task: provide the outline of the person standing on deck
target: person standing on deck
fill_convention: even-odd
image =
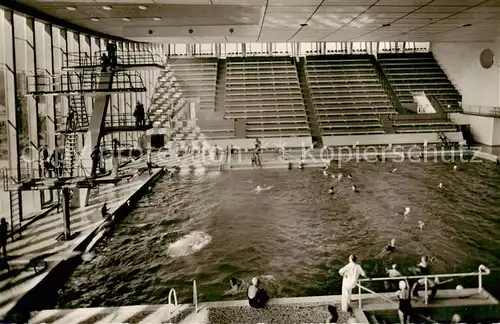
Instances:
[[[348,264],[339,270],[339,274],[343,277],[342,287],[341,308],[342,312],[347,312],[350,301],[352,290],[356,285],[359,276],[367,277],[366,274],[360,265],[356,263],[357,259],[355,255],[350,255]]]
[[[7,247],[8,230],[8,226],[6,221],[5,218],[2,217],[0,221],[0,242],[2,249],[2,255],[4,260],[7,260],[7,250],[6,245]]]
[[[115,43],[109,42],[108,42],[106,47],[106,51],[107,49],[110,65],[110,69],[112,69],[116,67],[117,61],[117,47]]]
[[[137,127],[144,126],[145,113],[143,104],[138,101],[137,103],[133,114],[135,118],[135,126]]]

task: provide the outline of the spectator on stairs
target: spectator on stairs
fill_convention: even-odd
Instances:
[[[113,69],[117,64],[117,47],[116,43],[110,42],[108,42],[106,47],[108,54],[110,66],[110,69]]]
[[[51,177],[51,173],[52,165],[50,164],[48,148],[47,145],[43,145],[41,150],[40,151],[40,159],[42,163],[44,172],[44,177]]]

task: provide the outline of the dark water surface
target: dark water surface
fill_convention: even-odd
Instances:
[[[340,181],[324,177],[320,169],[292,170],[261,170],[181,175],[160,181],[149,195],[141,200],[136,210],[119,224],[112,238],[99,246],[93,259],[80,265],[62,290],[58,307],[122,306],[126,305],[167,303],[169,289],[174,287],[180,300],[191,301],[192,279],[197,281],[200,300],[245,299],[244,291],[233,297],[222,297],[232,276],[248,281],[252,276],[261,276],[264,286],[273,297],[339,294],[341,281],[337,272],[351,253],[355,253],[372,276],[383,275],[383,268],[394,262],[400,265],[403,273],[408,266],[417,264],[421,255],[435,256],[431,271],[436,273],[477,271],[478,264],[484,264],[494,269],[500,268],[500,170],[492,163],[459,163],[457,172],[449,163],[361,163],[346,164],[341,170],[334,168],[334,172],[352,173],[353,179],[344,178]],[[383,246],[387,245],[391,238],[396,238],[397,249],[390,258],[374,261]],[[498,296],[496,280],[500,278],[495,270],[493,274],[484,278],[486,288]],[[477,278],[464,281],[460,278],[450,285],[477,286]],[[270,190],[257,193],[253,190],[258,186],[274,186]],[[408,220],[401,215],[407,205],[412,209]],[[326,192],[333,183],[336,191],[333,197]],[[351,192],[350,188],[353,183],[358,186],[360,193]],[[421,233],[418,221],[426,222]],[[397,173],[387,172],[395,167],[399,168]],[[445,189],[437,188],[441,181]]]

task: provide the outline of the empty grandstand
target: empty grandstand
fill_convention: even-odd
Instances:
[[[412,93],[423,91],[427,94],[434,95],[448,112],[461,111],[459,103],[462,100],[460,95],[436,61],[432,53],[427,52],[425,53],[417,53],[379,54],[378,59],[388,79],[403,105],[411,104],[414,102]]]
[[[311,136],[307,122],[296,69],[293,59],[280,57],[274,58],[266,57],[264,58],[232,58],[227,61],[226,91],[225,106],[226,110],[225,117],[231,119],[244,119],[246,126],[246,137],[250,138],[261,137],[290,137]]]
[[[457,126],[455,125],[448,119],[446,115],[438,114],[409,114],[407,115],[392,115],[392,122],[394,129],[396,133],[412,133],[435,132],[437,133],[442,132],[457,132]]]
[[[396,113],[387,94],[381,84],[368,55],[358,54],[360,55],[351,55],[317,56],[307,57],[306,73],[310,86],[310,90],[317,117],[324,136],[339,135],[370,134],[380,134],[384,132],[379,116]]]
[[[193,58],[183,59],[184,58],[173,59],[169,58],[167,62],[174,74],[181,88],[182,88],[185,99],[199,100],[199,107],[201,110],[205,109],[214,110],[215,106],[216,83],[217,75],[217,58]]]

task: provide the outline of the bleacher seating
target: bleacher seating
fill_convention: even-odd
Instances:
[[[167,60],[167,64],[173,72],[183,92],[184,97],[189,100],[189,98],[199,98],[200,102],[200,109],[209,109],[213,111],[215,108],[216,82],[217,78],[217,58],[182,58],[180,59],[171,59]]]
[[[392,121],[393,127],[396,133],[408,133],[441,132],[457,132],[457,127],[448,119],[446,115],[434,114],[409,114],[407,115],[392,115]]]
[[[413,99],[412,92],[423,91],[428,94],[433,95],[439,100],[444,109],[450,112],[457,111],[461,111],[459,104],[461,100],[461,96],[450,81],[431,53],[387,54],[378,54],[378,59],[388,79],[403,105],[413,103]]]
[[[305,66],[312,99],[323,136],[366,134],[382,134],[384,130],[378,116],[382,114],[391,114],[396,113],[391,104],[387,94],[381,84],[375,69],[368,55],[358,54],[360,55],[347,55],[317,56],[307,57],[307,62]]]
[[[234,119],[245,119],[246,125],[246,137],[250,138],[261,137],[281,137],[310,136],[307,120],[296,68],[291,58],[252,57],[254,58],[231,58],[227,60],[227,65],[225,111],[225,118]]]

